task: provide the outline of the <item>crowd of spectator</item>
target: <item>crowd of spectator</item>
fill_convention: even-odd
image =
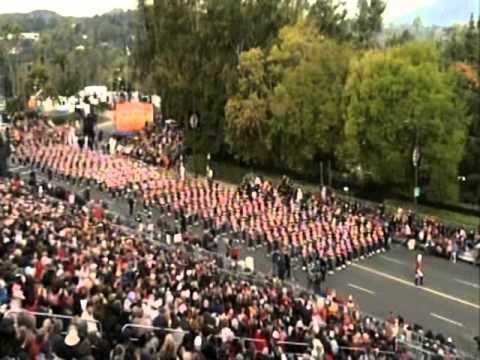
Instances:
[[[404,210],[400,208],[396,213],[391,216],[392,230],[393,228],[395,238],[404,241],[407,245],[409,241],[416,246],[423,246],[429,253],[450,259],[452,262],[456,262],[458,254],[465,251],[469,251],[478,243],[475,232],[472,228],[468,231],[463,227],[449,227],[432,217],[421,217],[415,216],[413,212]]]
[[[0,182],[0,359],[288,359],[300,354],[302,359],[411,359],[414,355],[402,349],[402,343],[422,331],[417,325],[410,326],[399,316],[391,316],[385,322],[362,316],[353,298],[340,298],[331,290],[323,297],[304,292],[299,294],[277,283],[257,285],[222,271],[211,258],[204,256],[196,258],[178,248],[169,248],[150,242],[107,219],[104,213],[87,207],[72,206],[37,193],[18,179]],[[440,360],[456,352],[452,340],[426,332],[430,348]],[[72,317],[71,321],[45,313]],[[44,313],[35,317],[32,312]]]
[[[183,153],[183,135],[182,131],[172,124],[150,124],[143,130],[138,132],[132,137],[127,139],[121,149],[120,153],[142,161],[146,163],[164,168],[174,168],[180,160]]]

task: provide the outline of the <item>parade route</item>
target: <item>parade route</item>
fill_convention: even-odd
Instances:
[[[375,255],[369,258],[355,262],[344,270],[338,271],[333,275],[328,276],[323,288],[334,288],[340,296],[353,295],[360,305],[362,312],[384,320],[392,314],[402,316],[407,322],[421,325],[426,331],[430,329],[455,339],[459,348],[473,355],[476,350],[473,338],[480,333],[480,268],[472,265],[460,262],[454,264],[445,259],[432,256],[425,256],[425,287],[414,286],[413,277],[416,251],[410,251],[400,245],[395,244],[388,252]],[[254,260],[256,272],[270,275],[272,271],[272,261],[265,248],[249,249],[242,245],[241,257],[252,256]],[[125,200],[114,199],[92,188],[91,193],[92,199],[100,198],[107,204],[109,209],[123,218],[128,219],[128,207]],[[308,289],[307,274],[298,267],[292,271],[292,283]],[[56,179],[56,184],[80,192],[83,187],[75,186]],[[24,177],[27,177],[30,171],[23,167],[11,167]],[[224,246],[220,240],[219,253],[224,254]],[[154,209],[154,219],[160,215]],[[130,219],[133,224],[135,219]]]

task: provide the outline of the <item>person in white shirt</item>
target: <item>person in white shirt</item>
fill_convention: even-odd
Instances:
[[[85,307],[84,311],[82,312],[81,319],[86,321],[87,325],[87,331],[88,333],[97,332],[98,330],[97,324],[93,314],[93,304],[90,302],[88,302]]]
[[[110,155],[115,155],[116,149],[116,139],[114,137],[110,137],[109,142],[109,151]]]
[[[183,163],[183,162],[182,160],[180,164],[179,173],[180,179],[182,182],[185,181],[185,167]]]

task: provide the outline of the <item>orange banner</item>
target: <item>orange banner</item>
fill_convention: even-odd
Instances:
[[[142,130],[147,123],[153,122],[153,105],[149,103],[120,103],[116,105],[114,113],[115,126],[117,131],[122,132],[126,132]]]

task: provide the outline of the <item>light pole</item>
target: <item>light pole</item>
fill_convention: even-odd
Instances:
[[[125,80],[126,78],[125,85],[126,89],[128,89],[129,81],[129,60],[131,53],[129,48],[127,44],[126,46],[126,59],[127,57],[126,69]]]
[[[349,194],[350,196],[349,192],[350,190],[348,186],[344,186],[343,189],[344,193],[345,192],[347,198],[347,202],[349,206],[350,204],[350,198]]]
[[[198,126],[198,117],[196,113],[193,113],[190,117],[189,121],[191,129],[192,129],[192,135],[195,134],[195,131]],[[196,140],[195,136],[192,136],[193,142],[192,151],[193,149],[193,160],[192,164],[195,177],[197,177],[196,164]]]
[[[14,98],[18,97],[17,96],[18,90],[18,51],[16,47],[14,47],[9,50],[8,55],[11,55],[11,57],[7,57],[8,61],[10,65],[10,69],[12,74],[12,93]]]
[[[418,197],[420,196],[420,189],[418,186],[418,170],[420,157],[419,142],[419,132],[417,127],[415,130],[415,141],[414,148],[412,154],[412,163],[414,170],[414,180],[413,199],[415,207],[417,206]]]

